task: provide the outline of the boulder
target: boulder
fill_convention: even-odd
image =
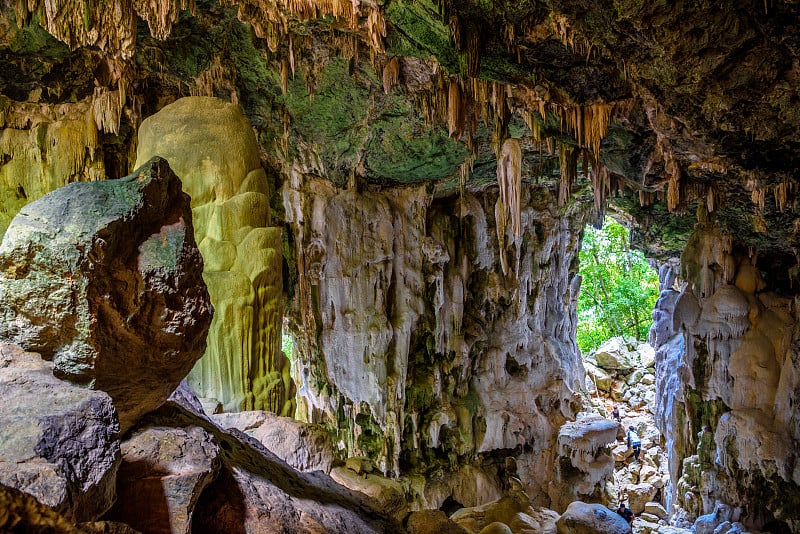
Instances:
[[[331,478],[348,489],[367,495],[378,508],[399,521],[403,520],[410,512],[405,496],[404,486],[401,482],[375,474],[358,474],[349,468],[337,467],[330,471]]]
[[[188,426],[183,428],[159,427],[148,427],[135,431],[129,439],[122,443],[123,462],[117,478],[118,499],[109,514],[110,518],[126,523],[143,532],[170,534],[188,534],[192,528],[192,518],[194,507],[203,489],[211,483],[218,473],[220,466],[219,448],[208,433],[198,426]]]
[[[558,534],[630,534],[632,529],[625,519],[614,511],[600,504],[589,504],[579,501],[574,501],[567,508],[556,523]]]
[[[615,337],[606,341],[593,353],[599,367],[605,370],[610,370],[627,372],[639,365],[636,353],[631,353],[623,339],[619,337]]]
[[[407,521],[406,529],[409,534],[471,534],[468,530],[450,520],[442,510],[421,510],[410,514]]]
[[[234,428],[247,433],[259,441],[269,450],[294,468],[303,471],[321,470],[329,474],[334,461],[334,447],[329,435],[321,426],[302,422],[290,418],[278,416],[274,413],[261,411],[248,411],[244,412],[215,414],[210,417],[215,423],[223,428]],[[370,459],[363,459],[370,464],[367,473],[373,469]],[[348,468],[353,464],[348,463]]]
[[[635,514],[639,514],[644,510],[647,503],[653,500],[657,492],[657,488],[648,483],[640,483],[626,486],[625,491],[628,497],[629,502],[629,506]]]
[[[638,353],[639,363],[641,367],[646,369],[655,367],[655,351],[653,347],[648,343],[642,343],[637,346],[636,352]]]
[[[610,392],[612,379],[610,375],[607,372],[587,361],[584,361],[584,367],[586,371],[587,385],[591,384],[593,389],[595,388],[607,394]]]
[[[37,354],[25,352],[19,346],[0,342],[0,430],[0,483],[28,493],[71,520],[76,522],[97,519],[112,505],[115,495],[115,478],[120,461],[119,428],[111,398],[104,393],[74,386],[53,376],[53,364],[44,360]]]
[[[654,502],[647,502],[645,505],[644,512],[651,514],[661,519],[667,519],[668,515],[666,510],[660,503]]]
[[[502,528],[498,525],[503,525],[515,533],[556,534],[555,523],[559,515],[554,511],[541,508],[532,508],[528,496],[517,488],[510,491],[500,499],[478,506],[460,509],[451,515],[451,519],[469,531],[477,533],[495,524],[495,528]]]
[[[205,350],[205,338],[212,314],[208,293],[202,278],[202,260],[194,240],[189,199],[164,159],[154,158],[123,179],[69,184],[25,206],[13,220],[0,245],[0,339],[7,339],[54,362],[54,374],[74,383],[109,393],[118,412],[121,431],[126,432],[141,416],[162,404],[178,385]]]
[[[266,421],[248,433],[260,442],[268,449],[291,466],[301,471],[311,471],[318,470],[329,474],[335,459],[333,442],[325,429],[319,425],[300,422],[288,417],[281,417],[268,412]]]
[[[88,522],[76,525],[65,517],[49,507],[37,501],[33,496],[10,487],[0,485],[0,532],[7,533],[15,532],[24,533],[63,534],[139,534],[136,530],[124,524],[106,521]]]
[[[513,534],[511,528],[507,525],[501,522],[493,522],[480,530],[479,534]]]

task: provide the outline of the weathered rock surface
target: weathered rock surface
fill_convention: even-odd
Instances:
[[[579,501],[573,501],[556,522],[558,534],[631,534],[631,527],[623,518],[614,511],[600,504],[589,504]]]
[[[165,157],[180,177],[191,201],[195,237],[204,259],[203,278],[208,286],[215,313],[209,332],[205,356],[191,372],[187,381],[200,397],[214,399],[222,404],[225,411],[266,410],[285,415],[293,413],[293,393],[287,357],[281,353],[281,337],[283,317],[283,289],[282,228],[270,227],[271,213],[267,178],[261,165],[258,146],[252,129],[238,107],[215,98],[190,97],[177,100],[143,122],[139,131],[137,165],[154,156]]]
[[[32,496],[13,488],[0,485],[0,531],[5,533],[78,534],[139,534],[136,530],[124,524],[105,521],[88,522],[77,525],[48,506],[40,503]]]
[[[205,349],[205,334],[212,315],[207,292],[201,278],[202,261],[194,241],[188,198],[181,190],[181,183],[164,160],[153,159],[126,178],[110,181],[70,184],[24,207],[12,222],[0,246],[0,339],[8,339],[54,362],[54,374],[73,382],[107,392],[114,401],[123,433],[140,417],[164,402]]]
[[[78,387],[53,377],[53,363],[42,360],[38,354],[25,352],[15,345],[0,343],[0,429],[0,483],[23,491],[56,510],[73,522],[96,520],[111,506],[115,498],[115,479],[120,462],[119,426],[111,399],[105,393]]]
[[[410,514],[407,521],[406,526],[408,534],[470,534],[470,532],[463,527],[455,523],[447,517],[443,511],[439,510],[421,510]]]
[[[671,303],[675,302],[672,325],[662,319],[654,328],[656,338],[662,340],[657,349],[658,420],[662,430],[669,437],[670,467],[677,502],[690,521],[704,514],[711,514],[720,503],[730,506],[733,519],[757,529],[771,520],[792,530],[800,529],[800,509],[793,504],[799,496],[800,475],[793,467],[797,450],[790,445],[800,436],[799,428],[792,423],[791,406],[797,402],[798,373],[794,347],[798,329],[792,300],[767,291],[761,272],[753,266],[752,259],[731,247],[731,238],[721,233],[713,224],[697,226],[682,258],[683,277],[688,283],[677,298],[665,292],[660,300],[667,316]],[[760,503],[756,510],[752,502]]]
[[[334,446],[327,431],[318,425],[303,423],[287,417],[281,417],[269,412],[252,411],[248,412],[227,413],[212,415],[211,419],[223,428],[235,428],[251,436],[288,464],[301,471],[310,471],[319,470],[329,474],[335,459]]]
[[[188,426],[183,428],[151,427],[135,431],[121,445],[123,461],[117,476],[117,500],[108,517],[130,525],[144,533],[187,534],[192,531],[192,517],[195,506],[202,492],[216,477],[220,468],[219,447],[205,430],[197,426]]]
[[[366,497],[342,487],[321,472],[301,473],[292,469],[250,436],[234,429],[223,431],[211,422],[173,403],[169,402],[140,422],[131,445],[144,440],[148,457],[158,449],[166,456],[157,463],[163,467],[152,473],[167,482],[171,478],[162,471],[173,470],[178,488],[199,490],[199,477],[208,480],[208,466],[216,464],[215,455],[218,450],[220,470],[213,482],[205,486],[191,513],[192,532],[259,532],[380,533],[388,534],[402,531],[399,524],[370,505]],[[169,448],[193,453],[167,453]],[[155,439],[166,436],[179,438],[175,441]],[[188,492],[180,491],[178,495],[189,496]],[[175,461],[168,459],[176,456],[180,459]]]
[[[451,515],[450,519],[472,533],[492,532],[499,533],[506,531],[529,534],[534,533],[555,534],[558,515],[555,511],[541,508],[532,507],[529,498],[521,489],[518,482],[502,498],[480,506],[474,507],[462,508]]]
[[[555,444],[559,426],[576,415],[584,373],[571,335],[575,320],[568,305],[576,290],[570,284],[571,263],[584,215],[579,206],[562,216],[551,212],[554,200],[545,190],[522,184],[523,237],[533,254],[523,254],[510,232],[499,245],[494,215],[497,196],[491,192],[430,200],[424,188],[404,188],[379,192],[334,189],[327,181],[305,178],[298,172],[284,190],[284,205],[295,235],[299,265],[298,313],[291,316],[301,359],[295,369],[298,387],[307,400],[301,412],[307,420],[335,425],[348,456],[370,456],[383,473],[399,473],[401,457],[413,464],[440,465],[447,470],[452,458],[499,450],[515,451],[521,481],[540,504],[549,505],[548,485],[537,473],[555,473]]]

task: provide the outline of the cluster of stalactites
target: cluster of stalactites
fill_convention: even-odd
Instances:
[[[364,30],[365,39],[373,52],[383,52],[383,39],[386,35],[386,21],[379,6],[362,4],[361,0],[225,0],[225,4],[238,8],[238,18],[243,22],[250,24],[258,37],[266,39],[270,50],[275,52],[290,34],[292,21],[303,22],[321,18],[332,17],[345,24],[352,30]]]

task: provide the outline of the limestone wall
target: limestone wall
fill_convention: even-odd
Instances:
[[[450,466],[511,454],[517,455],[520,476],[539,500],[549,501],[549,486],[541,481],[553,479],[558,427],[575,414],[583,371],[574,341],[574,259],[584,218],[580,205],[560,215],[546,189],[523,185],[521,197],[522,237],[507,236],[508,275],[502,274],[494,215],[498,189],[434,199],[423,186],[381,191],[339,190],[328,182],[295,172],[284,190],[284,204],[297,247],[298,289],[291,314],[299,355],[295,374],[303,404],[297,409],[301,418],[330,425],[337,432],[344,455],[370,455],[384,473]]]
[[[258,146],[252,129],[237,106],[213,98],[191,97],[178,100],[144,121],[140,129],[137,163],[156,155],[164,157],[183,182],[183,188],[191,197],[195,234],[205,265],[203,277],[208,286],[215,312],[209,335],[207,351],[187,379],[198,395],[213,404],[220,403],[225,411],[261,409],[283,414],[291,412],[293,404],[288,359],[281,353],[281,332],[283,315],[282,248],[282,228],[270,226],[270,213],[267,178],[260,162]]]
[[[799,400],[796,300],[772,292],[755,266],[755,258],[734,247],[733,240],[708,223],[696,227],[682,256],[682,276],[688,284],[680,293],[671,288],[663,292],[656,308],[653,336],[657,346],[658,421],[663,434],[669,437],[670,469],[675,484],[673,495],[688,519],[711,513],[718,502],[731,506],[733,518],[758,529],[770,522],[783,524],[795,531],[800,527],[800,470],[796,468],[798,456],[795,444],[800,437],[795,407]]]

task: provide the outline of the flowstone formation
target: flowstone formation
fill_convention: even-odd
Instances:
[[[701,224],[695,229],[682,258],[682,277],[686,286],[679,294],[673,290],[664,291],[657,306],[659,320],[654,327],[657,349],[659,397],[658,412],[661,428],[669,436],[671,472],[676,483],[674,501],[690,521],[704,514],[712,514],[720,504],[729,507],[730,521],[739,521],[752,528],[782,528],[796,531],[800,526],[800,476],[795,468],[796,454],[794,444],[800,436],[791,407],[797,402],[796,321],[794,300],[768,290],[752,256],[734,246],[732,239],[713,224]]]
[[[0,339],[8,340],[53,362],[55,375],[76,384],[107,392],[114,401],[123,433],[144,414],[162,404],[205,349],[205,334],[211,315],[208,294],[200,276],[202,261],[194,241],[188,197],[181,191],[181,183],[164,160],[155,158],[145,163],[134,174],[119,180],[69,184],[24,207],[12,222],[0,246]]]
[[[506,457],[511,451],[517,458],[520,478],[535,501],[549,504],[550,481],[539,474],[555,472],[555,445],[559,426],[576,415],[583,372],[574,342],[574,255],[587,210],[577,204],[560,213],[546,188],[522,184],[519,193],[520,237],[515,239],[511,225],[501,235],[507,244],[499,244],[495,207],[499,202],[496,189],[432,199],[424,187],[372,191],[336,190],[329,182],[297,174],[283,192],[286,212],[297,240],[298,305],[292,317],[301,358],[295,367],[299,390],[305,401],[300,412],[310,421],[326,424],[335,432],[347,456],[370,456],[383,473],[396,475],[473,463],[498,477],[492,456]],[[428,507],[439,507],[448,492],[429,493]],[[464,505],[482,504],[463,500],[487,499],[483,495],[454,496]],[[507,274],[503,274],[500,256],[506,256]]]
[[[214,98],[193,97],[178,100],[144,121],[139,132],[137,163],[157,155],[168,159],[190,197],[196,239],[204,260],[203,278],[209,289],[215,313],[210,329],[206,353],[189,376],[190,386],[213,407],[219,402],[225,411],[266,410],[282,414],[292,414],[294,403],[288,361],[281,351],[281,337],[283,318],[283,290],[282,229],[270,226],[270,205],[267,178],[261,164],[253,131],[237,106]]]

